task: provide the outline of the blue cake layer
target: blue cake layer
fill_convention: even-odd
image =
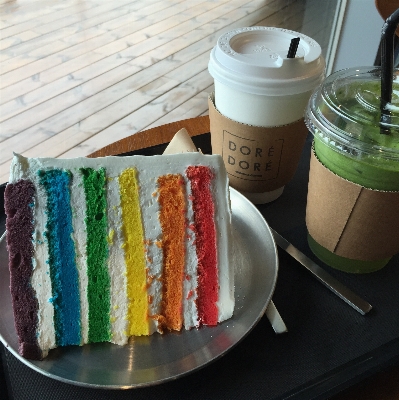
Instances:
[[[75,259],[75,250],[72,238],[73,229],[72,224],[72,215],[70,203],[70,174],[62,170],[39,171],[40,182],[46,190],[47,196],[47,214],[48,218],[45,235],[49,244],[49,255],[50,275],[52,283],[52,302],[54,306],[54,317],[56,340],[57,346],[63,346],[81,343],[80,322],[80,301],[78,281],[78,274]]]

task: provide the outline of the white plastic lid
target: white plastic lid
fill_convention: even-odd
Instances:
[[[306,35],[293,31],[279,28],[255,26],[236,29],[221,36],[218,40],[216,45],[211,52],[208,68],[210,73],[214,79],[234,89],[249,93],[264,95],[286,95],[302,93],[312,90],[321,83],[324,77],[325,63],[321,53],[321,49],[318,43]],[[300,37],[299,44],[295,58],[286,58],[290,46],[291,40]]]

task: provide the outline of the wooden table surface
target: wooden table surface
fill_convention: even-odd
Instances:
[[[186,128],[191,137],[209,132],[209,116],[202,116],[171,123],[140,132],[106,146],[89,155],[89,157],[100,157],[121,154],[169,142],[177,131],[182,128]],[[370,377],[332,397],[331,400],[399,400],[399,365],[395,365]]]

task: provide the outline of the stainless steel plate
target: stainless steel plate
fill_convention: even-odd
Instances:
[[[54,379],[81,386],[118,389],[152,385],[176,378],[202,367],[223,355],[247,335],[263,315],[274,291],[278,269],[278,260],[276,248],[270,228],[256,208],[244,197],[235,190],[231,189],[232,216],[234,244],[235,290],[236,306],[233,318],[214,327],[206,327],[178,333],[156,334],[149,337],[136,337],[127,346],[119,346],[107,343],[93,344],[80,347],[74,346],[52,350],[44,361],[30,361],[23,358],[18,354],[18,342],[14,326],[9,283],[8,258],[4,237],[0,244],[0,338],[4,345],[22,362],[36,371]]]

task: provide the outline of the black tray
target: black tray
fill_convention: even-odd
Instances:
[[[375,273],[364,275],[352,275],[333,270],[314,258],[307,245],[306,228],[304,223],[311,138],[309,135],[295,177],[286,187],[282,196],[274,202],[258,207],[270,225],[292,243],[373,306],[373,310],[365,316],[359,314],[318,282],[301,266],[283,251],[279,250],[280,266],[277,284],[273,300],[288,326],[289,333],[275,335],[265,316],[246,338],[225,356],[203,369],[174,381],[147,388],[124,391],[98,390],[69,385],[46,377],[28,368],[1,346],[2,353],[3,373],[0,377],[0,386],[3,395],[8,390],[9,398],[22,399],[110,399],[168,399],[173,397],[196,399],[325,399],[369,376],[399,362],[399,255],[395,256],[385,268]],[[210,137],[208,133],[194,138],[195,144],[205,153],[210,153]],[[160,145],[140,151],[121,155],[142,154],[146,155],[161,154],[167,145]],[[0,232],[4,231],[3,193],[5,185],[0,185]]]

